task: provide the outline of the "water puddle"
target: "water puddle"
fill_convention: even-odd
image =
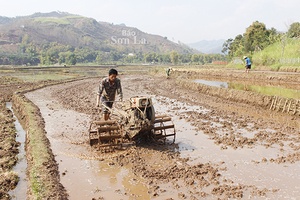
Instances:
[[[34,102],[40,109],[45,122],[45,129],[51,144],[51,148],[59,165],[61,180],[62,185],[66,188],[70,199],[127,199],[150,199],[147,185],[141,177],[137,177],[127,166],[119,166],[113,163],[112,159],[109,159],[115,155],[109,154],[100,154],[91,149],[87,142],[88,138],[87,130],[90,120],[89,116],[70,110],[63,109],[57,102],[46,95],[45,99],[35,98],[51,93],[48,91],[52,87],[39,90],[32,93],[27,93],[26,96]]]
[[[228,88],[228,84],[227,82],[215,81],[211,81],[199,79],[195,80],[196,83],[204,84],[205,85],[217,87],[224,88]]]
[[[266,95],[273,96],[278,96],[286,98],[300,99],[300,90],[286,88],[279,86],[270,86],[264,85],[264,86],[248,84],[246,83],[223,82],[219,81],[211,81],[200,79],[196,79],[198,80],[194,80],[194,82],[205,85],[223,88],[234,89],[239,90],[250,91]]]
[[[279,164],[267,162],[265,163],[261,162],[265,157],[266,159],[275,158],[282,153],[277,145],[267,148],[262,144],[259,143],[250,148],[242,148],[234,149],[230,147],[226,150],[222,149],[220,145],[215,144],[214,140],[210,139],[208,135],[204,134],[201,130],[199,131],[181,116],[185,114],[188,118],[190,114],[188,111],[192,111],[202,113],[206,113],[210,111],[198,106],[190,106],[176,100],[162,97],[157,97],[155,103],[155,108],[160,112],[168,114],[172,117],[177,132],[176,139],[176,143],[181,156],[190,158],[189,162],[192,164],[209,162],[210,163],[221,164],[221,168],[225,168],[226,170],[222,172],[222,176],[227,179],[230,179],[237,183],[249,185],[254,185],[260,188],[279,189],[281,191],[277,193],[267,194],[272,198],[284,198],[282,197],[291,198],[300,195],[299,189],[297,181],[300,181],[300,163],[290,164]],[[252,139],[260,130],[253,129],[253,124],[249,123],[246,128],[240,128],[236,125],[232,125],[233,132]],[[218,127],[217,134],[222,135],[227,132],[221,128],[223,127],[215,121],[211,126]],[[276,131],[267,127],[262,130],[270,134],[274,134]],[[177,111],[176,115],[174,115],[174,107]],[[164,102],[170,102],[167,106]],[[229,119],[222,119],[219,121],[227,120]],[[287,153],[290,148],[286,148]],[[256,161],[260,161],[259,165]],[[201,121],[203,119],[196,119]]]
[[[15,120],[14,124],[16,129],[17,134],[16,139],[17,142],[20,142],[21,145],[19,147],[18,161],[16,165],[13,169],[18,175],[19,177],[19,181],[15,189],[9,192],[9,194],[12,198],[13,199],[26,199],[27,182],[26,177],[26,171],[27,165],[25,149],[26,132],[25,131],[16,117],[13,113],[14,118]],[[6,102],[6,107],[12,111],[13,112],[13,111],[11,102]]]

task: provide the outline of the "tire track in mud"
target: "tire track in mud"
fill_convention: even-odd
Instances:
[[[175,82],[157,77],[141,76],[137,78],[133,76],[121,76],[125,99],[137,95],[150,95],[157,99],[158,104],[168,109],[175,119],[183,123],[189,128],[181,131],[179,126],[177,145],[165,146],[156,146],[150,145],[133,147],[125,151],[105,157],[98,156],[95,150],[90,151],[91,157],[102,162],[109,162],[110,169],[126,167],[137,176],[142,177],[148,190],[149,196],[144,197],[139,194],[132,193],[117,189],[121,197],[126,199],[133,195],[138,199],[150,199],[154,197],[158,199],[181,199],[218,198],[222,199],[235,198],[261,197],[266,195],[275,197],[282,195],[274,182],[268,185],[264,185],[269,179],[264,181],[256,180],[250,180],[259,178],[252,172],[256,172],[264,178],[268,168],[264,165],[260,171],[260,165],[269,163],[260,155],[256,155],[256,163],[251,158],[245,159],[253,151],[264,150],[258,146],[264,146],[262,141],[274,149],[281,139],[276,143],[266,140],[253,140],[236,131],[243,129],[247,134],[251,130],[263,130],[259,135],[263,138],[266,124],[276,130],[282,130],[281,126],[271,122],[267,122],[248,116],[242,116],[236,111],[227,111],[221,107],[217,109],[209,104],[235,107],[231,102],[226,103],[219,99],[195,93],[191,94],[184,89],[175,87]],[[94,107],[99,79],[91,79],[53,87],[49,98],[55,99],[54,105],[56,109],[74,110],[88,115],[94,119],[99,115]],[[180,151],[180,143],[184,143],[183,137],[192,138],[189,134],[191,129],[196,129],[195,138],[210,141],[216,141],[212,149],[204,149],[196,145],[192,153],[197,154],[198,160],[192,160],[188,157],[182,157]],[[111,197],[109,192],[91,186],[90,190],[95,193],[93,197],[98,198]],[[79,133],[78,137],[56,137],[63,144],[84,140]],[[185,102],[186,107],[197,105],[208,109],[207,113],[186,110],[180,102]],[[243,171],[249,167],[256,168],[245,175],[249,176],[243,180]],[[88,148],[86,144],[80,143],[72,148]],[[296,185],[292,185],[289,196],[298,195],[292,192]],[[68,149],[72,153],[80,155],[76,150]],[[204,151],[212,151],[210,155],[203,155]],[[282,192],[290,192],[285,187]],[[170,98],[175,100],[170,105]],[[232,156],[236,158],[231,163]],[[250,109],[247,105],[243,109]],[[202,136],[208,135],[209,139]],[[281,165],[277,170],[282,170]],[[82,123],[78,117],[78,123]],[[299,146],[296,142],[293,146]],[[190,127],[189,123],[195,126]],[[220,158],[212,157],[216,155]],[[69,173],[67,168],[65,173]]]

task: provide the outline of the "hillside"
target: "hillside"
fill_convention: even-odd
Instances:
[[[32,15],[13,18],[4,17],[0,17],[0,53],[10,54],[11,53],[18,53],[23,42],[31,43],[40,48],[47,44],[55,42],[64,45],[68,45],[74,48],[88,48],[97,51],[109,52],[116,51],[126,53],[145,53],[149,52],[162,53],[170,52],[174,50],[181,54],[197,52],[196,51],[184,45],[175,43],[162,36],[149,34],[142,31],[136,28],[123,25],[116,25],[104,22],[99,22],[94,19],[72,14],[60,12],[53,12],[49,13],[36,13]]]
[[[282,71],[290,71],[299,72],[300,70],[300,66],[299,68],[300,62],[299,50],[300,48],[300,39],[298,38],[289,38],[283,41],[273,43],[261,51],[257,52],[255,52],[252,56],[252,61],[253,65],[257,68],[259,68],[263,66],[270,66],[271,70]]]

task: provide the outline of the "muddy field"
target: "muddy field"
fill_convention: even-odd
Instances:
[[[91,120],[99,118],[99,113],[95,106],[95,98],[100,78],[93,78],[44,88],[26,94],[27,98],[37,105],[45,122],[45,129],[58,164],[61,183],[68,193],[70,199],[229,199],[295,199],[300,196],[300,192],[298,184],[300,180],[300,140],[299,119],[298,115],[291,115],[270,110],[251,103],[251,94],[247,103],[204,94],[196,90],[186,88],[178,82],[178,76],[174,76],[169,79],[159,75],[152,76],[146,75],[133,75],[125,72],[120,76],[122,83],[125,100],[132,96],[141,95],[152,96],[157,114],[167,114],[171,116],[176,127],[177,134],[175,144],[162,145],[152,144],[141,144],[130,147],[125,150],[108,153],[101,152],[89,146],[87,130]],[[257,75],[252,74],[250,80],[254,82],[261,78],[261,74]],[[269,77],[277,77],[276,73],[269,73]],[[240,74],[232,72],[233,76]]]
[[[153,100],[156,114],[167,114],[172,117],[177,132],[175,144],[160,145],[152,143],[140,143],[124,150],[105,153],[89,146],[87,129],[91,121],[99,118],[99,112],[95,107],[95,99],[100,77],[62,83],[25,93],[26,97],[39,108],[31,113],[42,118],[37,120],[47,137],[45,143],[50,154],[48,161],[42,164],[40,175],[33,175],[42,181],[48,179],[51,195],[47,198],[66,199],[231,199],[297,199],[300,195],[299,185],[300,177],[300,113],[290,114],[269,109],[271,97],[257,94],[248,91],[238,92],[234,90],[219,89],[191,84],[190,80],[201,78],[217,80],[235,80],[244,84],[260,83],[262,85],[279,85],[299,91],[300,82],[298,73],[254,72],[247,75],[241,71],[229,70],[202,70],[193,72],[181,70],[174,71],[170,79],[166,79],[159,70],[150,70],[150,74],[121,69],[121,78],[125,100],[133,96],[150,96]],[[2,159],[1,184],[6,183],[6,189],[0,192],[0,196],[8,199],[7,188],[13,189],[17,182],[15,174],[6,172],[7,161],[13,158],[14,162],[18,144],[14,141],[8,145],[2,133],[0,140],[5,146],[0,153],[8,159]],[[13,93],[24,88],[32,88],[34,85],[16,82],[13,86],[8,86],[5,79],[0,88],[2,101],[10,101]],[[2,103],[1,114],[1,129],[10,132],[10,136],[15,136],[12,130],[7,128],[12,126],[11,113],[4,108]],[[34,182],[28,185],[27,199],[33,198]],[[36,161],[29,155],[27,174],[32,174],[31,163]],[[22,119],[29,117],[23,113],[18,116]]]

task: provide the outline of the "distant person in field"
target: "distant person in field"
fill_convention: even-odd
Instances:
[[[243,57],[245,61],[245,65],[246,73],[250,73],[249,72],[251,68],[251,62],[250,58],[249,58],[246,56]]]
[[[172,68],[170,67],[166,69],[166,73],[167,79],[169,78],[172,70]]]
[[[114,69],[110,69],[108,75],[108,77],[102,79],[99,85],[99,90],[97,94],[97,102],[96,106],[99,107],[99,104],[100,100],[103,107],[102,109],[104,120],[108,120],[109,118],[110,112],[108,108],[112,108],[113,104],[115,100],[116,93],[118,94],[120,102],[121,101],[123,100],[123,95],[122,90],[121,83],[120,79],[117,78],[118,72],[118,71]]]

